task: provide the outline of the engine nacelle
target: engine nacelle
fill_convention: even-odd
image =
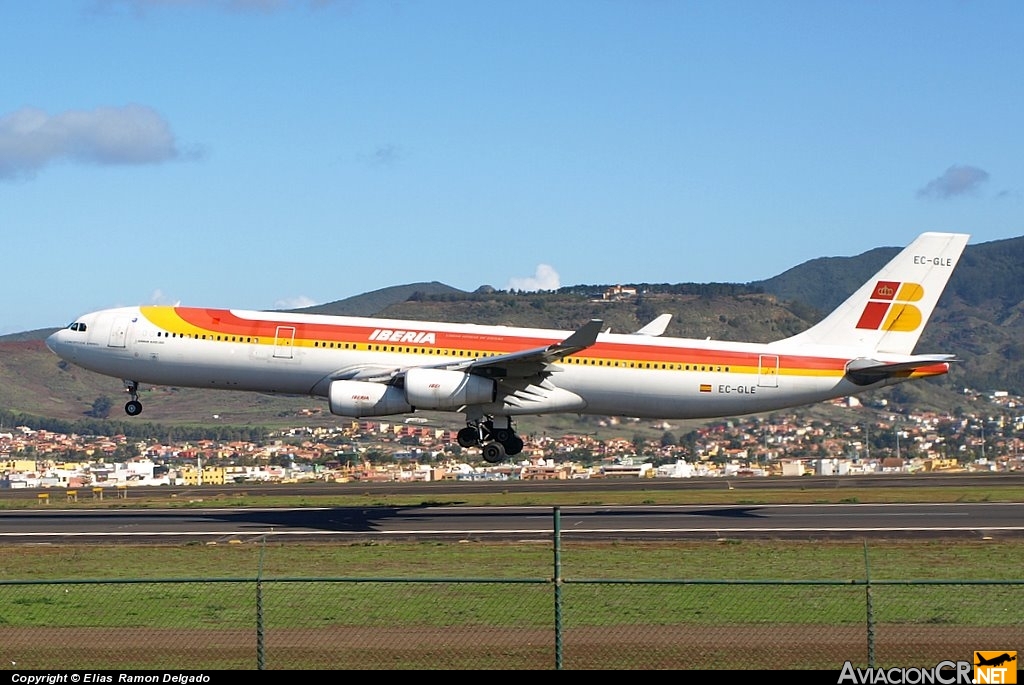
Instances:
[[[453,410],[469,404],[487,404],[495,401],[496,387],[493,380],[461,372],[438,369],[412,368],[407,371],[405,377],[405,399],[411,405],[421,409]]]
[[[401,389],[381,383],[344,380],[337,380],[330,383],[328,395],[330,413],[338,415],[353,417],[378,416],[413,412],[414,408],[405,401],[405,395]]]

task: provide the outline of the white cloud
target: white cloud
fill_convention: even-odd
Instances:
[[[530,277],[513,277],[509,279],[507,290],[533,291],[548,290],[557,290],[560,286],[560,279],[559,275],[552,266],[545,264],[541,264],[537,266],[534,276]]]
[[[123,107],[101,107],[90,111],[72,110],[53,115],[36,108],[26,107],[0,117],[0,180],[28,177],[53,162],[62,161],[108,165],[152,164],[173,160],[181,156],[168,123],[152,108],[139,105],[128,105]]]
[[[923,188],[918,191],[918,196],[944,199],[975,192],[979,187],[989,179],[989,173],[979,168],[967,165],[953,165],[940,176],[932,180]]]
[[[280,299],[274,303],[274,309],[299,309],[317,305],[318,302],[304,295]]]
[[[177,307],[180,303],[180,300],[172,302],[164,293],[161,289],[158,288],[152,292],[149,299],[149,303],[153,305],[162,305],[173,304]]]

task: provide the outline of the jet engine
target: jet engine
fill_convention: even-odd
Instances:
[[[331,382],[328,391],[329,408],[332,414],[354,417],[380,416],[413,412],[417,409],[432,410],[456,410],[465,405],[491,403],[495,400],[496,388],[493,380],[461,372],[436,369],[412,368],[407,371],[404,377],[404,387],[366,381],[336,380]]]
[[[454,410],[466,405],[491,403],[495,400],[496,388],[493,380],[457,371],[450,371],[441,369],[413,368],[405,373],[405,395],[407,403],[420,409]]]
[[[402,389],[382,383],[344,380],[335,380],[330,383],[328,394],[329,408],[332,414],[353,417],[377,416],[406,413],[415,411],[406,401]]]

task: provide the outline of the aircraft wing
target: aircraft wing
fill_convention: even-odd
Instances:
[[[493,378],[526,378],[545,373],[550,363],[587,348],[595,343],[604,321],[594,318],[564,340],[545,346],[502,355],[425,365],[417,368],[431,368],[465,372]],[[374,365],[340,369],[331,375],[329,380],[354,380],[384,383],[394,383],[404,376],[405,368]]]
[[[529,377],[545,371],[548,364],[592,346],[595,342],[603,324],[601,319],[593,319],[567,338],[559,342],[545,346],[497,356],[480,358],[439,366],[449,370],[457,370],[492,377]]]

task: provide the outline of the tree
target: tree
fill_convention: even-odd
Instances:
[[[133,443],[123,443],[118,445],[110,457],[110,461],[122,463],[137,457],[141,454],[137,443],[131,442]]]
[[[687,449],[688,454],[692,457],[696,456],[698,453],[698,446],[700,438],[699,432],[695,430],[692,430],[680,437],[679,444]]]
[[[97,418],[108,418],[113,404],[112,400],[106,396],[100,396],[95,399],[92,404],[88,415]]]

